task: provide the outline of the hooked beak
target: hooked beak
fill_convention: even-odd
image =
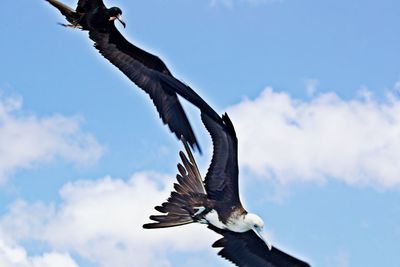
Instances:
[[[116,16],[110,17],[109,21],[112,21],[117,20],[122,24],[125,29],[126,27],[126,23],[122,20],[120,15]]]
[[[254,228],[252,230],[256,233],[259,238],[262,239],[267,246],[270,251],[272,250],[272,246],[270,242],[269,242],[265,236],[264,232],[260,229]]]

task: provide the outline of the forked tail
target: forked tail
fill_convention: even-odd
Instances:
[[[171,196],[160,206],[155,207],[156,210],[165,214],[159,215],[154,215],[150,216],[150,219],[157,222],[145,224],[144,223],[143,228],[147,229],[171,227],[192,223],[201,219],[201,214],[207,210],[207,196],[203,181],[193,156],[186,141],[182,138],[188,158],[181,150],[179,154],[183,164],[178,164],[179,173],[176,177],[178,182],[174,184],[175,191],[171,192]]]

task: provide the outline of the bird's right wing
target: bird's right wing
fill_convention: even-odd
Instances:
[[[209,198],[218,202],[228,203],[232,206],[238,207],[242,207],[239,196],[238,172],[238,160],[237,151],[238,143],[234,127],[227,113],[217,120],[212,119],[206,114],[202,113],[201,116],[204,124],[212,139],[213,145],[213,154],[211,164],[205,178],[205,185],[207,192]]]
[[[179,138],[183,136],[193,149],[195,145],[200,152],[200,148],[188,119],[178,99],[177,94],[182,96],[205,112],[207,112],[212,116],[220,117],[217,114],[211,115],[214,112],[209,105],[188,86],[173,77],[163,62],[157,57],[135,46],[126,40],[114,25],[106,29],[91,29],[88,36],[95,42],[95,46],[103,56],[119,69],[132,81],[149,95],[153,101],[163,122],[168,125],[171,131]]]
[[[215,242],[213,245],[214,248],[223,248],[219,251],[218,255],[230,261],[240,267],[310,267],[309,264],[286,253],[275,247],[269,250],[265,243],[251,230],[244,233],[238,233],[219,229],[209,224],[209,228],[222,235],[223,237]]]

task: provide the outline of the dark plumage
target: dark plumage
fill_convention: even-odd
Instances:
[[[114,25],[114,20],[118,19],[122,12],[119,8],[115,7],[107,9],[102,0],[79,0],[75,11],[56,0],[46,0],[58,9],[66,18],[70,24],[64,26],[79,28],[89,31],[89,37],[94,41],[96,49],[109,61],[120,70],[132,81],[146,92],[153,101],[162,120],[179,139],[183,135],[192,148],[196,147],[200,151],[200,147],[187,117],[177,96],[178,94],[202,109],[206,113],[212,116],[212,110],[207,103],[202,100],[191,88],[180,81],[173,76],[163,61],[156,56],[145,51],[134,45],[126,40]]]
[[[221,117],[200,97],[191,88],[175,78],[159,58],[137,47],[126,40],[117,29],[114,24],[114,20],[118,19],[122,12],[119,8],[106,8],[101,0],[79,0],[77,9],[73,10],[55,0],[46,0],[62,12],[70,24],[65,26],[81,28],[88,31],[90,39],[94,41],[96,49],[108,60],[119,69],[132,81],[150,95],[162,119],[176,135],[184,140],[185,149],[187,154],[180,152],[182,163],[178,165],[177,183],[174,184],[174,189],[167,201],[160,206],[154,208],[162,214],[149,216],[154,222],[142,226],[147,229],[170,227],[197,222],[207,224],[209,228],[222,235],[222,238],[214,243],[213,247],[223,248],[218,254],[241,267],[306,267],[310,265],[269,245],[262,235],[263,221],[257,215],[249,213],[244,209],[240,201],[238,183],[237,137],[232,123],[226,114]],[[200,109],[203,122],[211,136],[214,148],[212,160],[204,182],[201,176],[187,142],[193,147],[200,149],[188,120],[178,99],[177,94],[182,96]]]
[[[214,231],[222,235],[223,237],[215,242],[212,247],[221,249],[218,254],[222,257],[241,267],[307,267],[309,264],[294,257],[284,252],[273,246],[271,250],[267,250],[264,243],[252,230],[244,233],[237,233],[230,231],[220,229],[211,225],[207,226]]]
[[[221,248],[218,254],[224,258],[241,267],[310,267],[307,263],[296,258],[270,245],[264,238],[262,234],[263,222],[257,215],[249,213],[244,209],[240,201],[239,194],[238,180],[237,137],[232,123],[227,114],[215,121],[206,114],[202,112],[202,120],[212,139],[214,149],[211,163],[204,181],[201,176],[189,147],[184,143],[187,156],[182,152],[179,153],[183,164],[178,164],[179,173],[170,198],[160,206],[154,208],[163,214],[150,216],[154,222],[143,225],[145,229],[172,227],[195,222],[207,224],[209,228],[224,236],[214,243],[212,247]]]

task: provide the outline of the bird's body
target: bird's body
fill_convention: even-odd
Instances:
[[[235,232],[245,232],[251,230],[252,228],[247,222],[248,216],[248,212],[243,209],[239,209],[241,210],[236,210],[232,211],[230,215],[227,219],[225,223],[222,220],[224,227],[221,229],[226,229]],[[217,211],[218,216],[221,217],[218,213]]]
[[[223,191],[230,187],[234,189],[235,184],[226,184],[230,181],[224,181],[223,177],[218,177],[213,174],[213,169],[210,168],[206,178],[212,182],[203,185],[203,181],[193,156],[189,148],[184,140],[185,147],[189,160],[182,151],[180,156],[184,165],[178,165],[178,169],[180,173],[177,178],[179,183],[174,185],[177,191],[172,193],[170,198],[167,203],[177,206],[181,205],[182,211],[174,214],[175,210],[168,211],[168,207],[156,207],[156,209],[162,212],[173,212],[163,217],[151,217],[157,218],[159,222],[145,225],[146,228],[159,227],[163,227],[163,220],[168,220],[172,217],[186,212],[191,218],[193,222],[198,222],[210,224],[221,229],[225,229],[236,232],[245,232],[252,229],[256,226],[262,229],[263,225],[262,221],[257,215],[248,213],[243,207],[240,202],[239,197],[231,194],[224,197],[222,192],[215,197],[209,193],[214,192]],[[216,122],[203,113],[202,115],[203,121],[208,129],[211,129],[211,134],[216,133],[217,130],[230,131],[232,135],[228,138],[233,140],[232,144],[236,144],[236,135],[233,128],[227,128],[232,125],[228,116],[224,115],[221,122]],[[234,158],[232,162],[223,162],[236,169],[237,162]],[[216,158],[214,154],[213,161],[215,165],[221,165],[220,158]],[[211,187],[210,184],[214,181],[220,183],[219,187]],[[230,178],[232,182],[236,178]]]
[[[187,157],[183,152],[179,152],[183,164],[178,164],[179,173],[173,191],[167,201],[154,209],[164,214],[149,216],[154,222],[142,226],[147,229],[171,227],[192,223],[198,223],[207,224],[209,228],[224,236],[212,245],[223,249],[218,254],[241,267],[309,267],[307,263],[295,258],[276,248],[272,247],[263,233],[264,223],[260,217],[255,214],[246,212],[240,201],[238,184],[237,139],[232,123],[227,115],[223,115],[221,119],[217,121],[202,113],[202,121],[212,137],[214,149],[212,160],[206,176],[203,181],[190,149],[184,140]]]
[[[223,213],[219,212],[214,209],[204,215],[204,218],[207,222],[207,224],[210,224],[220,229],[224,230],[228,230],[234,232],[241,233],[249,231],[253,229],[255,224],[261,228],[263,227],[263,223],[261,219],[257,215],[253,214],[249,214],[247,211],[242,208],[238,208],[231,211],[228,217],[223,216]]]

